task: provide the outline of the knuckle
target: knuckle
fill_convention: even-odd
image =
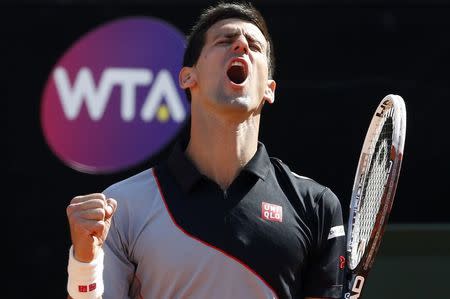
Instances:
[[[66,207],[66,215],[69,216],[72,214],[73,210],[73,206],[69,205]]]
[[[95,220],[100,221],[98,220],[103,220],[105,216],[105,210],[102,208],[92,208],[94,209],[87,210],[83,212],[83,217],[87,219]]]
[[[102,200],[106,200],[106,198],[104,194],[102,193],[95,193],[91,195],[95,196],[94,197],[94,198]]]
[[[107,228],[105,222],[103,221],[97,221],[95,224],[95,229],[101,233],[103,233],[106,229]]]
[[[72,218],[73,218],[75,213],[79,210],[78,209],[77,205],[73,204],[71,204],[66,207],[66,211],[67,217]]]
[[[96,211],[99,217],[100,216],[102,220],[105,216],[106,214],[106,212],[104,208],[99,208],[97,209],[96,210]]]

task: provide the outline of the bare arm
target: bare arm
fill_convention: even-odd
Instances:
[[[68,292],[73,295],[79,292],[75,281],[84,281],[84,278],[77,277],[80,269],[85,269],[84,263],[88,263],[86,269],[92,269],[93,273],[99,269],[98,266],[103,264],[103,251],[101,248],[106,238],[111,224],[111,220],[117,206],[117,202],[113,199],[107,198],[101,193],[95,193],[73,198],[66,210],[69,223],[72,246],[69,261],[69,273]],[[96,290],[94,294],[100,297],[103,288],[101,276],[94,274],[94,277],[99,277],[96,282],[97,288],[89,289],[90,292]],[[70,294],[67,299],[71,299]]]
[[[106,198],[101,192],[87,195],[74,197],[66,210],[70,228],[70,233],[73,246],[74,256],[79,262],[90,262],[95,258],[100,248],[105,240],[108,233],[111,222],[111,218],[115,211],[117,204],[115,200]]]
[[[69,295],[68,294],[67,299],[74,299]],[[98,297],[97,299],[102,299],[102,297]]]

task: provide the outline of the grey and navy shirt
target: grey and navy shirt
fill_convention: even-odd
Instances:
[[[341,206],[338,199],[329,189],[310,179],[294,175],[281,160],[269,157],[263,144],[259,143],[256,154],[242,170],[225,192],[215,182],[202,175],[185,154],[182,146],[177,144],[168,159],[152,168],[115,184],[104,191],[106,195],[117,200],[118,206],[105,245],[104,277],[105,291],[103,298],[143,298],[148,299],[203,298],[302,298],[306,296],[341,298],[345,243]]]

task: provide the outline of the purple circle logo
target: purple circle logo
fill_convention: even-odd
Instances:
[[[178,73],[181,66],[185,42],[185,36],[174,27],[160,20],[143,17],[122,19],[108,23],[87,34],[74,44],[60,59],[50,74],[43,93],[41,108],[41,122],[44,135],[50,148],[57,157],[70,167],[79,171],[89,173],[109,173],[123,170],[142,162],[158,152],[171,141],[181,128],[189,112],[189,104],[183,91],[178,85]]]

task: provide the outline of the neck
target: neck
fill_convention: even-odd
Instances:
[[[242,169],[254,155],[257,149],[260,117],[259,114],[246,117],[245,120],[227,119],[218,118],[217,115],[210,115],[202,111],[196,111],[193,107],[191,122],[191,134],[186,153],[197,167],[201,173],[218,183],[223,190],[226,190]]]

